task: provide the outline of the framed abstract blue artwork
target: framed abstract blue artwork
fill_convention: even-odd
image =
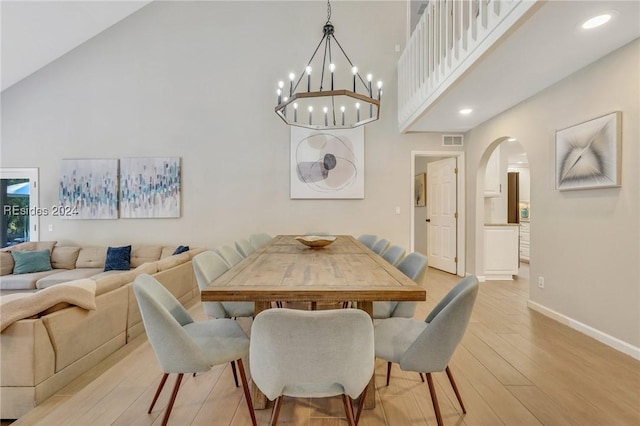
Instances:
[[[180,217],[181,197],[181,166],[179,157],[142,157],[138,158],[124,158],[120,160],[120,218],[175,218]]]
[[[62,216],[71,219],[118,219],[118,159],[62,159],[61,164],[61,169],[59,185],[59,202],[61,211],[73,211],[72,215]]]

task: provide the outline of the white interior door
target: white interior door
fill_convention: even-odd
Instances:
[[[454,274],[457,272],[457,187],[456,171],[457,159],[453,157],[427,164],[427,170],[428,246],[428,252],[429,266]]]

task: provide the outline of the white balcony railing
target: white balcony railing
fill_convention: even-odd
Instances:
[[[398,63],[398,118],[400,131],[404,132],[439,96],[517,22],[523,17],[536,2],[536,0],[430,0],[423,15],[411,35]]]

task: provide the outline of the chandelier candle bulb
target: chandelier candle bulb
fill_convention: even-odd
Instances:
[[[331,63],[329,66],[329,68],[331,75],[331,91],[335,90],[334,89],[334,78],[335,64]]]
[[[278,100],[278,104],[279,104],[283,103],[281,102],[282,98],[281,99],[282,91],[281,89],[278,89],[276,93],[277,93]]]
[[[359,122],[360,120],[360,103],[356,103],[355,105],[356,109],[356,122]]]
[[[293,104],[294,112],[294,122],[297,122],[297,114],[298,104],[296,103]]]
[[[382,81],[378,81],[377,83],[378,93],[378,99],[380,102],[381,98],[382,90],[381,90],[383,86],[383,82]]]
[[[341,106],[341,117],[342,121],[341,122],[344,127],[345,124],[345,110],[346,110],[345,106]]]
[[[355,94],[356,90],[356,79],[358,71],[358,68],[354,66],[353,68],[352,66],[353,80],[353,91]]]
[[[369,93],[369,97],[372,97],[372,74],[368,74],[367,76],[368,84]]]
[[[311,106],[308,107],[309,115],[309,125],[313,124],[312,123],[312,117],[313,107]]]
[[[328,107],[324,107],[323,109],[324,115],[324,125],[327,126],[328,126]]]
[[[295,79],[295,75],[294,73],[290,73],[289,75],[290,83],[290,97],[293,96],[293,82]]]
[[[311,66],[307,66],[306,69],[307,76],[308,88],[308,92],[311,92],[310,87],[311,89],[311,77],[310,75],[312,70]]]

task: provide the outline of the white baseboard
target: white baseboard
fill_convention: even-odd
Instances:
[[[530,300],[527,303],[528,307],[542,314],[567,326],[591,337],[600,342],[632,357],[640,361],[640,348],[632,345],[619,339],[609,335],[594,328],[564,315],[537,303]]]

